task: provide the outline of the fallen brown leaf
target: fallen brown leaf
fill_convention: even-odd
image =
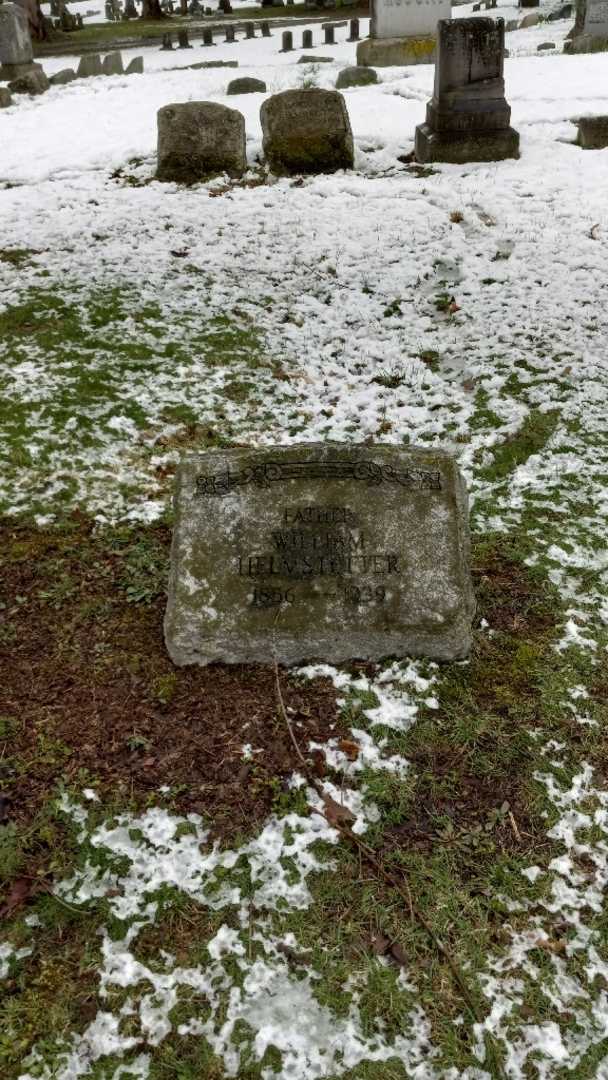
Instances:
[[[338,745],[340,750],[347,756],[350,761],[355,761],[358,757],[360,752],[360,748],[359,744],[351,740],[345,739],[340,739]]]
[[[349,825],[355,821],[355,817],[350,810],[346,807],[337,803],[331,796],[325,794],[323,797],[325,816],[330,825],[338,827],[342,825]]]

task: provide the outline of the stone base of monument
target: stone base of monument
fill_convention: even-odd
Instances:
[[[429,64],[434,62],[436,50],[436,39],[434,35],[430,36],[384,38],[368,38],[360,42],[357,47],[357,65],[370,67],[409,66],[419,64]]]
[[[565,41],[563,52],[569,55],[584,54],[608,51],[608,36],[603,37],[587,34],[583,34],[579,36]]]
[[[22,64],[5,64],[0,67],[0,79],[9,81],[9,90],[15,93],[25,93],[33,95],[41,94],[48,90],[50,86],[49,80],[41,65],[36,63]]]
[[[460,164],[471,162],[496,161],[519,157],[519,133],[510,127],[493,131],[472,131],[467,133],[448,131],[435,131],[427,124],[417,126],[415,134],[415,160],[422,164],[437,162]]]
[[[32,61],[17,63],[6,63],[0,64],[0,81],[12,81],[25,74],[29,74],[34,69],[41,71],[43,70],[41,65]]]

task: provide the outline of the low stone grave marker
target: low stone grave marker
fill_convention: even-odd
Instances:
[[[349,35],[347,41],[351,42],[355,42],[359,41],[360,33],[360,26],[358,18],[354,18],[350,20],[349,27]]]
[[[470,648],[474,602],[469,569],[467,494],[453,457],[439,451],[385,446],[370,447],[325,443],[254,449],[215,450],[186,456],[178,467],[168,604],[165,619],[165,641],[175,664],[278,662],[290,664],[318,657],[334,664],[352,658],[379,659],[385,656],[423,655],[442,660],[465,658]]]
[[[597,116],[595,117],[581,117],[576,121],[578,129],[577,142],[583,149],[603,149],[608,147],[608,116]]]
[[[121,75],[124,73],[122,56],[118,50],[117,52],[110,53],[105,56],[102,63],[102,71],[106,76]]]
[[[233,177],[240,177],[246,169],[245,134],[245,122],[242,114],[217,102],[191,102],[170,104],[159,109],[157,115],[157,179],[164,182],[192,183],[225,173]]]
[[[308,49],[313,48],[313,31],[310,29],[305,29],[302,34],[302,49]]]
[[[282,45],[281,52],[285,52],[292,51],[293,47],[293,36],[291,31],[284,31],[282,34]]]

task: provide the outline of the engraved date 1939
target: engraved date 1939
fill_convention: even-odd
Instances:
[[[253,608],[268,608],[294,604],[297,599],[317,599],[321,597],[328,600],[341,600],[347,604],[354,605],[385,602],[387,596],[386,589],[382,586],[371,586],[367,585],[359,586],[347,583],[335,592],[325,593],[297,593],[294,588],[282,589],[272,589],[254,588],[250,603]]]

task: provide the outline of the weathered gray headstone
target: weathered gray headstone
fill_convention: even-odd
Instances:
[[[347,41],[351,42],[355,42],[359,41],[360,33],[360,24],[358,18],[354,18],[350,20],[349,27],[349,35]]]
[[[267,21],[263,21],[261,24],[262,37],[268,38],[272,36],[269,23]]]
[[[186,457],[178,467],[169,595],[165,621],[165,641],[175,664],[226,662],[296,663],[314,657],[335,663],[354,658],[377,660],[385,656],[423,655],[442,660],[463,658],[470,649],[474,602],[469,570],[467,497],[455,460],[440,451],[325,443],[257,449],[217,450]]]
[[[524,29],[532,27],[540,23],[540,17],[537,12],[532,12],[527,15],[523,17],[519,25],[519,27]]]
[[[103,74],[103,68],[99,54],[86,54],[81,57],[77,71],[77,78],[84,78],[97,76]]]
[[[76,74],[72,68],[65,68],[49,77],[49,81],[51,85],[66,85],[76,79]]]
[[[254,93],[261,93],[266,92],[266,84],[261,80],[251,77],[243,77],[232,80],[229,84],[226,92],[228,96]]]
[[[310,29],[305,29],[302,33],[302,49],[308,49],[313,48],[313,31]]]
[[[407,65],[433,62],[435,55],[436,28],[439,20],[449,18],[451,13],[451,0],[427,0],[423,3],[418,0],[371,0],[370,36],[357,46],[357,64],[367,66],[384,66]]]
[[[236,110],[214,102],[188,102],[164,106],[157,112],[158,132],[158,151],[157,180],[191,183],[225,173],[234,177],[240,177],[246,169],[245,134],[245,121],[241,113]]]
[[[292,51],[293,47],[293,36],[291,31],[284,31],[282,34],[282,45],[281,52]]]
[[[378,83],[378,78],[377,73],[373,68],[360,66],[355,66],[346,68],[339,72],[336,82],[336,89],[343,89],[353,87],[363,86]]]
[[[12,99],[10,91],[5,87],[0,87],[0,108],[4,108],[12,106]]]
[[[213,36],[213,31],[211,27],[203,28],[203,46],[209,47],[214,45]]]
[[[602,38],[608,37],[608,0],[587,0],[584,27],[584,34]]]
[[[120,51],[115,51],[106,55],[103,60],[102,67],[103,74],[107,76],[120,75],[124,74],[122,56]]]
[[[125,75],[138,74],[144,74],[144,60],[142,56],[139,56],[132,59],[125,70]]]
[[[246,39],[255,39],[255,26],[253,22],[245,22],[245,31]]]
[[[323,56],[325,55],[303,54],[298,58],[298,64],[314,64],[316,65],[324,63],[330,63],[334,62],[333,57]]]
[[[335,44],[335,29],[333,25],[329,25],[324,27],[324,42],[326,45],[331,44],[331,45]]]
[[[608,147],[608,116],[601,116],[597,117],[581,117],[576,121],[578,128],[577,142],[582,148],[589,149],[603,149]]]
[[[438,57],[436,65],[433,97],[427,105],[426,122],[415,129],[415,157],[420,163],[437,162],[463,163],[477,161],[492,161],[519,156],[519,135],[510,125],[510,107],[505,99],[503,70],[504,66],[504,21],[483,18],[440,21],[438,28]]]
[[[334,90],[312,88],[299,90],[288,90],[268,98],[262,105],[260,114],[263,137],[263,151],[272,171],[277,174],[322,173],[352,168],[354,160],[353,138],[345,102],[341,94]]]

